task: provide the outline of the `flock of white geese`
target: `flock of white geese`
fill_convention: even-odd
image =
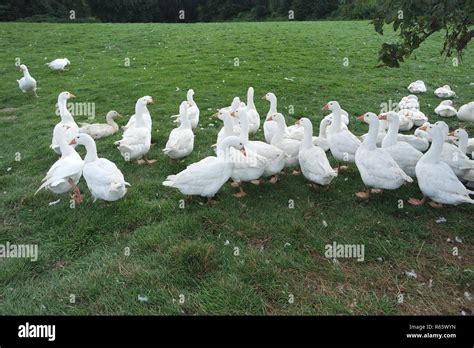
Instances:
[[[221,108],[214,116],[224,122],[214,145],[216,156],[210,156],[190,165],[178,174],[168,176],[162,185],[176,189],[190,198],[196,195],[207,197],[209,204],[215,203],[214,196],[227,181],[232,180],[231,185],[239,190],[233,195],[240,198],[246,195],[242,184],[249,182],[259,186],[267,177],[272,185],[278,182],[279,174],[292,167],[294,175],[301,173],[313,185],[328,186],[351,162],[356,164],[366,190],[355,193],[360,199],[368,201],[371,193],[397,189],[416,178],[423,197],[422,199],[409,198],[408,203],[421,206],[429,198],[431,207],[439,208],[444,204],[455,205],[474,202],[470,197],[474,192],[468,188],[474,187],[474,162],[469,156],[473,156],[474,142],[463,128],[450,132],[447,124],[441,120],[431,125],[420,109],[417,94],[426,92],[424,81],[415,81],[407,87],[412,94],[402,99],[398,105],[398,110],[385,112],[378,115],[369,111],[356,119],[369,125],[368,133],[359,138],[348,129],[350,118],[337,101],[329,101],[322,109],[332,112],[320,122],[318,136],[313,136],[313,124],[309,118],[301,118],[295,125],[287,126],[284,115],[277,110],[277,97],[271,92],[261,98],[271,103],[263,125],[264,141],[249,140],[260,128],[260,116],[254,104],[254,89],[249,87],[246,104],[236,96],[230,106]],[[94,200],[116,201],[126,195],[128,183],[116,165],[107,159],[98,157],[95,140],[109,136],[119,131],[115,118],[121,115],[111,110],[106,117],[107,123],[77,124],[68,109],[66,102],[75,95],[62,91],[57,99],[61,121],[54,127],[51,148],[61,156],[50,168],[37,192],[45,187],[58,195],[72,191],[72,198],[79,203],[83,200],[77,185],[83,175]],[[144,96],[135,103],[135,113],[124,127],[122,139],[114,142],[125,161],[134,161],[140,164],[151,164],[156,161],[147,158],[151,143],[152,119],[147,105],[153,103],[152,97]],[[174,160],[188,156],[194,149],[194,131],[199,123],[200,111],[193,97],[195,91],[189,90],[185,101],[180,104],[176,121],[177,127],[171,131],[163,153]],[[474,101],[455,110],[451,100],[444,100],[434,111],[441,117],[457,117],[464,121],[474,122]],[[19,67],[24,76],[18,83],[23,92],[32,91],[36,94],[36,82],[24,64]],[[433,91],[439,98],[453,98],[455,94],[448,85]],[[63,70],[70,60],[64,59],[47,64],[52,69]],[[85,146],[87,153],[83,160],[75,149],[77,145]],[[338,164],[337,168],[332,168],[326,154],[329,150]],[[400,134],[399,130],[406,131],[418,126],[413,134]]]

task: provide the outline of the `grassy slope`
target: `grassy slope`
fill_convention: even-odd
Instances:
[[[253,84],[257,97],[271,90],[279,96],[279,109],[287,114],[289,104],[295,106],[295,115],[289,115],[288,124],[303,115],[311,117],[316,125],[322,117],[321,106],[329,100],[337,100],[353,115],[379,110],[380,102],[397,101],[407,93],[406,86],[415,79],[425,80],[431,91],[421,97],[422,110],[435,120],[433,109],[440,102],[431,94],[434,87],[448,83],[459,93],[458,105],[472,100],[472,52],[467,52],[463,64],[457,68],[439,58],[440,39],[428,41],[401,69],[375,68],[377,52],[382,40],[366,22],[293,23],[164,25],[160,24],[92,24],[78,25],[44,24],[0,24],[2,46],[9,48],[0,52],[0,108],[17,106],[16,121],[0,119],[2,130],[0,176],[2,220],[0,242],[39,243],[40,259],[34,263],[24,260],[0,260],[0,313],[26,314],[356,314],[459,313],[460,306],[470,306],[462,296],[472,278],[473,243],[472,238],[473,207],[463,206],[434,210],[428,207],[397,207],[398,200],[420,195],[416,184],[374,198],[367,206],[352,195],[363,187],[355,167],[335,180],[331,193],[309,189],[301,177],[285,176],[278,185],[248,186],[249,196],[238,201],[231,196],[233,190],[227,184],[218,195],[219,204],[210,208],[195,201],[179,210],[180,193],[160,186],[165,177],[210,154],[220,124],[209,118],[217,107],[228,105],[235,94],[244,97],[248,86]],[[159,161],[151,167],[125,163],[112,144],[120,135],[97,142],[99,154],[117,163],[132,186],[124,200],[113,204],[92,203],[84,181],[80,184],[87,197],[83,205],[70,210],[66,195],[52,208],[47,203],[59,198],[47,192],[32,196],[48,168],[58,157],[48,149],[53,126],[58,120],[54,113],[57,94],[65,89],[77,95],[77,102],[95,102],[99,120],[112,108],[130,116],[137,98],[151,94],[157,102],[150,108],[154,121],[152,157]],[[173,161],[160,154],[172,125],[168,115],[175,114],[187,88],[194,88],[202,119],[193,154],[183,161]],[[331,242],[365,244],[366,261],[341,260],[337,266],[324,257],[324,246]],[[19,76],[13,65],[15,57],[19,56],[39,83],[39,100],[21,94],[14,80]],[[68,73],[49,72],[43,63],[64,55],[73,62]],[[461,258],[453,257],[448,239],[460,235],[465,242],[459,245]],[[350,128],[359,134],[367,132],[367,126],[353,122]],[[261,115],[266,114],[268,103],[255,100]],[[403,272],[414,269],[419,279],[408,279]],[[139,303],[138,294],[149,296],[149,303]],[[397,293],[405,294],[405,303],[397,304]],[[440,215],[448,219],[446,224],[434,223]],[[350,67],[342,67],[343,57],[350,58]],[[233,57],[240,57],[240,67],[233,67]],[[124,58],[131,58],[132,67],[124,67]],[[21,162],[13,161],[16,151],[22,154]],[[69,303],[69,294],[76,294],[76,304]],[[185,294],[185,304],[178,304],[179,294]],[[131,256],[124,256],[124,247],[130,247]],[[289,200],[295,201],[295,209],[288,209]],[[288,303],[289,293],[295,295],[294,303]],[[240,256],[234,256],[234,247],[240,248]],[[456,118],[449,125],[459,125]]]

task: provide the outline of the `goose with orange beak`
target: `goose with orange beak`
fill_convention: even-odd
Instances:
[[[442,125],[438,124],[422,126],[428,132],[432,139],[432,144],[430,148],[417,163],[416,170],[416,175],[419,187],[423,195],[423,199],[410,198],[408,202],[413,205],[417,206],[425,204],[427,197],[433,201],[429,203],[433,208],[441,208],[443,204],[456,205],[464,203],[474,204],[474,200],[470,198],[474,191],[469,190],[463,185],[449,165],[443,161],[442,156],[443,147],[445,143],[443,134],[444,130]]]
[[[31,76],[26,65],[22,64],[19,66],[19,70],[23,73],[23,77],[19,80],[17,80],[19,87],[23,93],[27,93],[29,91],[33,91],[34,95],[38,98],[38,96],[36,92],[37,88],[37,83],[35,79]]]
[[[347,166],[341,166],[339,162],[352,163],[355,161],[355,154],[361,143],[358,137],[357,137],[347,129],[342,128],[341,111],[341,107],[337,101],[330,101],[323,107],[322,111],[330,110],[333,114],[331,125],[327,133],[327,139],[330,151],[333,156],[338,162],[338,172],[347,169]]]
[[[146,96],[138,99],[135,106],[136,122],[135,126],[126,130],[123,135],[122,139],[113,143],[118,146],[118,148],[125,161],[136,160],[136,163],[141,164],[151,164],[157,161],[145,158],[150,149],[151,145],[151,132],[146,123],[146,116],[147,105],[153,103],[152,97]]]
[[[211,156],[207,157],[196,163],[191,164],[183,171],[175,175],[169,175],[163,183],[163,186],[175,188],[190,199],[195,195],[206,197],[208,200],[208,204],[212,204],[217,203],[213,198],[220,189],[229,179],[232,173],[235,164],[232,159],[231,149],[238,151],[242,156],[247,157],[246,149],[241,139],[235,136],[229,136],[220,143],[217,148],[217,157]]]
[[[57,103],[61,120],[54,128],[66,126],[64,133],[61,132],[57,133],[53,132],[52,142],[50,146],[57,154],[61,155],[58,138],[56,134],[64,134],[66,143],[68,144],[79,132],[79,128],[67,106],[68,99],[77,97],[69,92],[66,91],[59,94]]]
[[[369,131],[368,135],[356,152],[355,157],[355,162],[365,186],[367,188],[365,192],[357,192],[356,196],[368,202],[370,193],[380,192],[385,189],[390,190],[398,189],[406,182],[413,183],[413,179],[406,174],[386,151],[376,146],[376,138],[379,131],[379,119],[376,114],[369,112],[358,117],[358,121],[369,123]]]
[[[67,125],[58,125],[54,130],[54,135],[58,142],[60,149],[61,157],[51,166],[43,180],[42,184],[35,193],[35,195],[43,188],[47,189],[57,194],[62,194],[72,190],[73,194],[71,197],[76,203],[82,203],[82,197],[79,189],[77,185],[81,177],[84,166],[84,162],[74,148],[66,142]],[[71,145],[75,145],[74,138],[71,141]]]
[[[277,109],[277,98],[275,94],[269,91],[266,95],[262,96],[261,100],[265,100],[270,102],[270,107],[263,125],[265,141],[270,144],[273,137],[278,131],[278,127],[275,121],[269,120],[270,117],[278,112]]]
[[[412,146],[405,142],[399,141],[398,140],[399,118],[397,113],[392,111],[380,115],[378,119],[388,121],[389,129],[382,142],[382,147],[395,161],[406,174],[413,178],[416,176],[415,169],[418,160],[422,157],[423,153],[417,150]]]

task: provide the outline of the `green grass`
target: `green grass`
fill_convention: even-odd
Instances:
[[[269,105],[257,98],[269,91],[275,92],[289,124],[302,116],[310,117],[316,126],[323,115],[321,108],[328,100],[337,100],[353,116],[369,111],[379,112],[381,103],[395,102],[408,93],[405,86],[420,78],[428,84],[430,91],[420,97],[422,110],[434,121],[438,119],[433,110],[440,101],[432,95],[434,88],[449,83],[458,94],[457,106],[472,100],[472,50],[466,52],[463,63],[456,67],[439,56],[441,35],[430,40],[400,69],[376,68],[377,52],[383,39],[365,22],[296,22],[290,23],[170,24],[0,24],[2,48],[0,55],[0,108],[14,107],[19,110],[0,114],[1,140],[0,189],[0,242],[39,244],[39,259],[36,263],[23,259],[0,259],[0,314],[422,314],[459,314],[459,308],[473,306],[462,295],[473,283],[473,207],[466,205],[435,210],[429,207],[412,207],[405,203],[410,196],[421,197],[416,183],[372,198],[370,204],[361,203],[353,194],[364,187],[355,166],[335,180],[331,192],[311,190],[301,176],[285,175],[277,185],[246,186],[249,195],[237,201],[231,194],[234,190],[226,184],[217,196],[219,204],[209,207],[198,198],[179,209],[180,192],[160,186],[167,175],[178,172],[189,164],[211,154],[220,123],[210,118],[218,107],[229,105],[235,95],[245,96],[248,86],[254,85],[257,109],[265,116]],[[93,202],[84,181],[79,184],[85,195],[85,203],[70,210],[67,195],[62,196],[59,204],[49,207],[48,203],[59,198],[48,191],[33,196],[43,176],[57,157],[49,148],[53,126],[59,121],[54,112],[58,93],[67,90],[77,95],[76,102],[95,102],[99,121],[111,108],[130,116],[137,98],[149,94],[157,101],[151,108],[154,144],[149,157],[159,161],[148,167],[125,162],[112,144],[121,134],[97,142],[98,154],[115,162],[132,185],[125,199],[115,203]],[[184,160],[173,161],[160,153],[173,126],[169,116],[176,113],[188,87],[194,89],[201,112],[201,128],[197,131],[194,153]],[[365,245],[365,261],[341,260],[336,264],[324,257],[324,246],[331,242]],[[16,56],[27,65],[38,82],[40,99],[22,94],[15,81],[20,76],[14,66]],[[68,57],[72,63],[69,72],[50,72],[43,63],[58,57]],[[364,134],[368,127],[352,118],[350,128],[357,134]],[[404,272],[414,269],[419,278],[407,278]],[[458,246],[461,258],[452,255],[452,246]],[[457,236],[463,238],[463,244],[447,242]],[[452,118],[450,127],[466,126]],[[147,295],[148,303],[139,302],[137,295]],[[435,222],[441,215],[448,220],[444,225]],[[404,303],[397,303],[397,294],[404,293]],[[296,113],[288,116],[288,106],[293,105]],[[124,67],[124,59],[129,58],[132,66]],[[234,67],[234,58],[239,57],[240,67]],[[343,58],[348,57],[350,65],[344,68]],[[71,293],[76,296],[76,303],[69,302]],[[15,153],[21,153],[21,161],[15,161]],[[399,199],[405,202],[403,209],[398,208]],[[78,116],[75,121],[82,122],[87,118]],[[130,257],[123,253],[128,246]]]

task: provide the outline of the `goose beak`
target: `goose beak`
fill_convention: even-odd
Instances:
[[[379,115],[379,120],[387,120],[387,115],[386,114],[383,114]]]
[[[322,111],[327,111],[329,109],[329,105],[327,104],[325,104],[322,109]]]
[[[266,95],[265,95],[260,98],[263,100],[267,100],[267,99]]]
[[[76,96],[74,94],[70,93],[70,98],[76,98]]]
[[[117,113],[117,117],[122,118],[123,116],[121,114]]]
[[[455,136],[455,135],[454,131],[450,132],[449,131],[448,136]]]
[[[273,121],[273,118],[271,114],[267,119],[267,121]]]
[[[217,112],[213,114],[212,117],[217,118],[218,118],[218,114],[220,113]]]
[[[73,145],[77,144],[76,139],[77,138],[73,138],[69,144],[69,145]]]
[[[147,104],[154,104],[154,100],[153,99]]]
[[[299,119],[294,123],[297,125],[301,125],[301,119]]]
[[[231,112],[230,115],[234,117],[235,117],[235,112]]]
[[[245,147],[241,147],[243,148],[239,151],[244,155],[242,156],[247,156],[246,150]]]
[[[364,115],[360,115],[362,116],[358,116],[357,119],[359,121],[364,121]]]
[[[427,126],[420,126],[422,127],[417,128],[422,131],[426,131],[427,130]]]

